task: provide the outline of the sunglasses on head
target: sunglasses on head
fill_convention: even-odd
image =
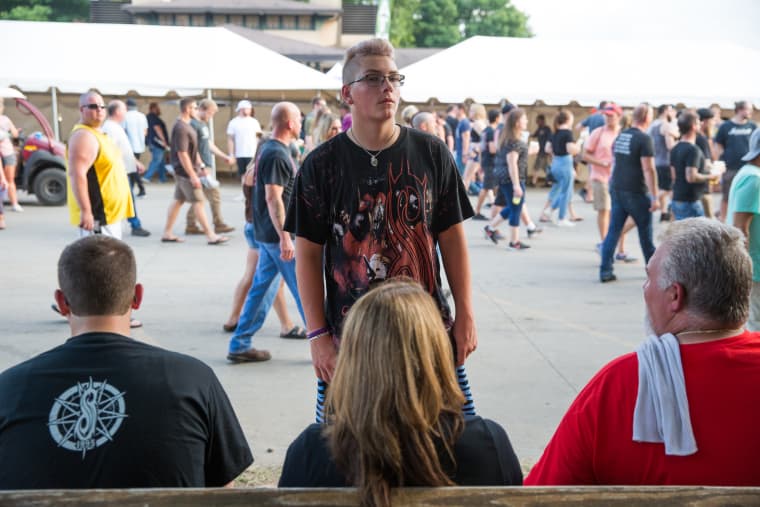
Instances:
[[[87,104],[82,107],[84,107],[91,110],[102,110],[106,109],[106,106],[101,104]]]

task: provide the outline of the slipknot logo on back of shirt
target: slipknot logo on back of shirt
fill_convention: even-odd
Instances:
[[[126,417],[124,394],[106,382],[94,382],[91,377],[88,382],[78,383],[65,391],[55,399],[49,415],[48,427],[52,438],[62,448],[82,453],[83,460],[86,452],[111,441]]]

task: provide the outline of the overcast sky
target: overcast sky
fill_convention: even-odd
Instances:
[[[529,24],[536,37],[554,39],[650,39],[679,40],[700,39],[727,40],[749,47],[760,49],[760,0],[512,0],[512,4],[530,16]],[[672,47],[674,52],[680,48]]]

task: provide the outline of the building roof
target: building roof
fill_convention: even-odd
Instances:
[[[269,32],[261,30],[251,29],[231,24],[227,24],[222,27],[236,34],[289,58],[302,62],[338,62],[342,60],[344,55],[343,49],[312,44],[273,34]]]
[[[193,13],[243,14],[250,15],[282,14],[293,15],[322,15],[331,16],[341,14],[342,9],[329,6],[291,0],[220,0],[211,2],[207,0],[165,0],[148,3],[128,4],[121,8],[133,15],[147,13],[180,13],[184,14]]]
[[[429,57],[441,51],[446,48],[395,48],[394,54],[395,56],[395,61],[398,68],[402,68]]]

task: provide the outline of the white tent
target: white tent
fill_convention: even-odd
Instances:
[[[688,106],[703,106],[715,103],[729,109],[737,99],[748,99],[760,105],[760,52],[722,41],[602,41],[556,40],[476,36],[402,69],[407,81],[402,89],[402,98],[408,102],[425,102],[434,98],[443,103],[457,103],[467,99],[489,104],[498,103],[503,97],[514,103],[528,105],[540,100],[547,104],[562,105],[575,101],[584,106],[596,105],[602,99],[613,100],[625,106],[631,106],[643,101],[654,103],[683,103]]]
[[[220,27],[181,27],[137,25],[0,21],[0,46],[9,50],[3,52],[1,77],[3,82],[17,87],[26,92],[43,92],[52,87],[63,93],[81,93],[94,87],[105,94],[122,95],[132,90],[143,96],[162,96],[173,90],[180,95],[198,95],[204,90],[335,90],[340,87],[323,74]]]

